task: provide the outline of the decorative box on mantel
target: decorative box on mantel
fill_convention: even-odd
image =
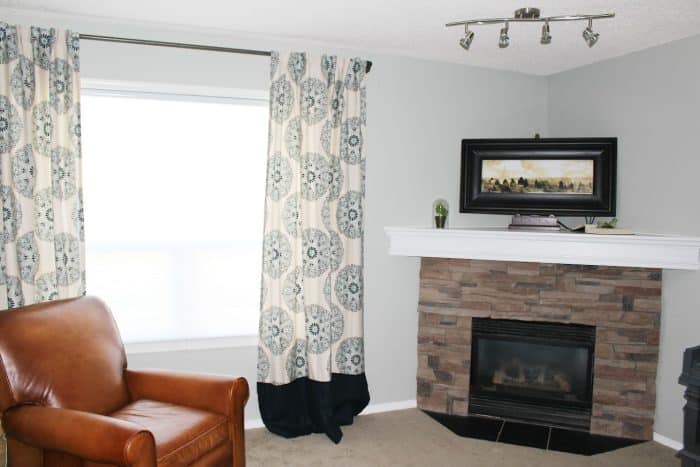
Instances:
[[[656,394],[655,380],[658,356],[662,269],[700,270],[700,238],[650,234],[627,236],[539,232],[516,232],[503,229],[465,229],[385,228],[390,241],[389,254],[422,257],[420,277],[417,391],[418,406],[426,410],[455,415],[485,415],[582,430],[597,434],[638,439],[652,439]]]

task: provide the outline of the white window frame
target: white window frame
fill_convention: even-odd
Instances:
[[[177,96],[178,100],[192,99],[201,102],[212,101],[228,103],[244,103],[267,106],[269,102],[269,95],[267,91],[250,89],[219,87],[153,82],[128,81],[81,78],[81,94],[126,97],[137,95],[144,98],[149,97],[159,99],[167,99]]]
[[[190,100],[201,102],[213,102],[265,106],[269,106],[269,93],[264,90],[203,86],[183,84],[95,79],[81,78],[81,95],[131,97],[161,99]],[[218,337],[162,340],[135,342],[129,342],[124,344],[127,354],[142,354],[166,352],[200,350],[258,346],[258,334],[230,336]]]

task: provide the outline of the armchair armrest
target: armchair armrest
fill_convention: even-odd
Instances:
[[[170,403],[189,407],[225,415],[228,419],[229,427],[229,435],[232,443],[233,465],[243,467],[245,462],[244,408],[249,396],[249,387],[245,378],[237,378],[208,375],[200,375],[151,370],[145,371],[124,370],[126,381],[132,400],[147,399]]]
[[[231,417],[240,417],[242,423],[243,409],[249,397],[248,382],[243,378],[237,378],[221,376],[192,374],[153,370],[140,371],[126,370],[125,377],[132,400],[143,399],[148,399],[180,405],[225,415]]]
[[[137,424],[96,414],[66,409],[26,405],[11,408],[4,413],[2,423],[7,436],[22,442],[39,448],[63,452],[94,462],[139,467],[156,467],[155,441],[152,434]]]

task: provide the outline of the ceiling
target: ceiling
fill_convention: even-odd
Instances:
[[[342,2],[325,0],[237,0],[126,0],[103,2],[80,0],[0,0],[0,6],[121,21],[134,21],[156,25],[209,29],[219,32],[264,34],[292,39],[323,42],[331,46],[402,55],[540,75],[547,75],[636,51],[700,33],[700,0],[538,0],[529,4],[515,0],[346,0]],[[539,7],[544,15],[615,12],[617,18],[594,22],[594,29],[602,34],[599,43],[589,50],[581,37],[585,22],[551,23],[552,44],[545,46],[539,44],[540,25],[526,23],[510,24],[511,45],[506,50],[497,47],[499,25],[473,27],[476,35],[470,51],[466,52],[457,45],[464,29],[443,27],[446,22],[477,17],[511,16],[514,10],[523,6]]]

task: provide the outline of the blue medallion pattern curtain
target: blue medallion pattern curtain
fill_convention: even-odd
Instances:
[[[3,215],[0,233],[0,311],[45,301],[83,295],[85,290],[83,207],[82,198],[79,78],[80,70],[78,33],[50,28],[16,26],[0,22],[0,201]],[[0,445],[0,466],[4,460],[5,447]]]
[[[365,91],[365,61],[359,58],[342,59],[335,56],[294,53],[272,54],[270,104],[270,134],[267,175],[267,188],[263,251],[263,267],[258,359],[258,396],[262,419],[270,431],[288,437],[317,432],[325,433],[336,443],[343,437],[339,426],[347,424],[370,402],[364,370],[363,311],[363,221],[365,166],[364,135],[366,122]]]
[[[0,22],[0,200],[3,212],[2,231],[0,235],[0,309],[9,309],[44,301],[84,295],[84,239],[82,194],[79,84],[79,41],[77,33],[49,28],[15,26]]]

